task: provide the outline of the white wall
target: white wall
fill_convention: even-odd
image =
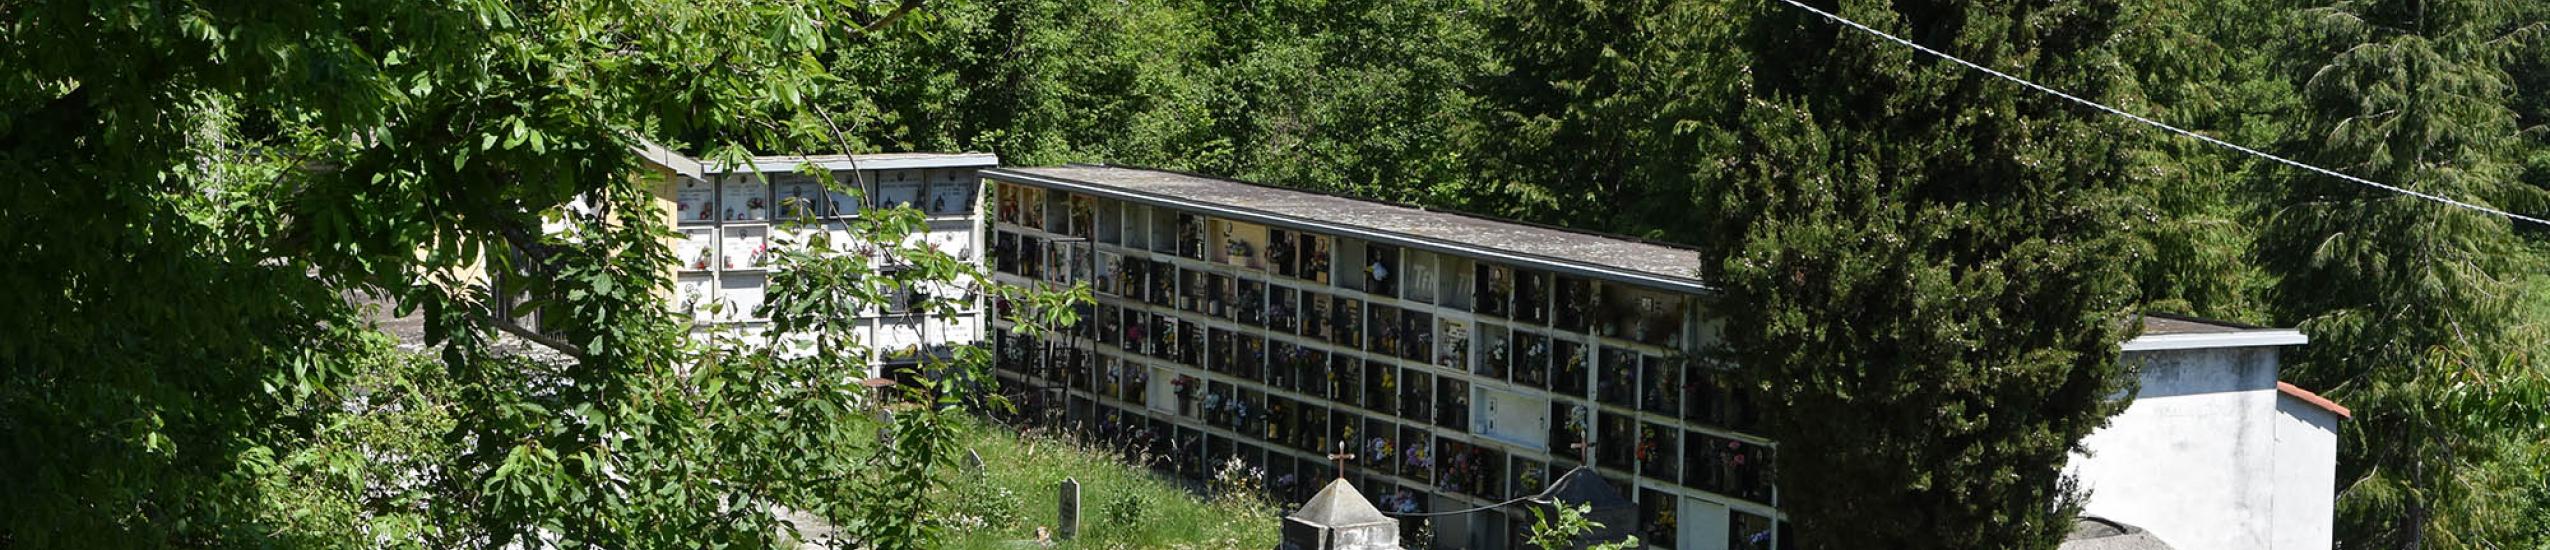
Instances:
[[[785,215],[767,211],[756,219],[730,220],[721,215],[677,226],[687,237],[675,250],[687,257],[702,254],[701,247],[713,247],[708,265],[694,269],[687,260],[677,270],[677,287],[669,298],[686,305],[712,301],[726,303],[727,308],[712,319],[702,312],[700,318],[751,335],[767,329],[766,320],[752,317],[752,310],[763,302],[772,276],[761,268],[747,265],[726,266],[721,256],[738,255],[767,243],[774,248],[806,245],[808,236],[817,232],[830,233],[832,247],[842,252],[855,249],[847,221],[835,219],[803,230],[774,229],[773,219],[785,222]],[[986,155],[921,155],[902,158],[870,158],[865,162],[890,168],[867,168],[859,179],[900,187],[908,200],[946,199],[946,209],[930,212],[925,228],[908,236],[906,244],[931,246],[981,268],[987,267],[980,215],[983,194],[956,192],[981,185],[974,170],[995,166],[997,159]],[[880,366],[886,351],[981,342],[983,338],[987,303],[977,296],[975,306],[951,318],[884,315],[872,307],[857,320],[860,342],[875,352]],[[714,197],[725,203],[743,202],[773,191],[767,186],[742,190],[708,185],[693,197],[676,188],[711,180],[674,178],[658,191],[670,209],[676,195],[691,198]],[[799,165],[799,158],[764,157],[755,162],[766,170],[786,170]],[[762,181],[755,175],[714,171],[706,177],[731,184]],[[814,161],[832,168],[836,180],[852,181],[851,172],[831,161]],[[951,191],[943,197],[935,187],[925,194],[918,182],[926,175],[934,185],[946,184]],[[924,290],[938,296],[955,295],[956,286],[932,285]],[[870,377],[889,374],[872,365]],[[775,194],[764,196],[775,202],[782,199]],[[847,196],[835,191],[836,199]]]
[[[2307,453],[2278,444],[2281,439],[2299,448],[2313,445],[2308,435],[2283,428],[2276,385],[2277,351],[2272,347],[2239,347],[2128,352],[2124,360],[2140,366],[2142,386],[2136,400],[2107,426],[2083,440],[2089,456],[2076,456],[2070,468],[2090,494],[2086,513],[2142,527],[2174,547],[2188,549],[2326,549],[2326,512],[2320,512],[2318,546],[2281,546],[2278,542],[2312,540],[2308,535],[2279,535],[2302,527],[2279,515],[2280,463]],[[2297,517],[2311,512],[2297,508],[2287,511]],[[2323,460],[2333,467],[2333,455]]]
[[[2274,549],[2324,550],[2332,547],[2335,485],[2336,431],[2340,419],[2337,414],[2298,398],[2280,393],[2277,406],[2275,491],[2276,495]]]

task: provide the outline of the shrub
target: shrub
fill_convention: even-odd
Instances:
[[[1140,525],[1154,503],[1151,496],[1138,492],[1128,491],[1120,493],[1106,502],[1100,510],[1100,517],[1106,524],[1119,528],[1130,528]]]
[[[1023,517],[1024,499],[1011,489],[979,476],[970,476],[951,485],[947,494],[948,504],[946,512],[951,523],[961,528],[976,527],[1006,529],[1017,526]]]

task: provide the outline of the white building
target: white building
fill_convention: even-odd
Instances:
[[[742,328],[749,335],[768,321],[756,312],[776,268],[769,252],[807,245],[813,233],[829,233],[838,253],[861,253],[858,241],[848,238],[850,223],[869,211],[905,205],[925,213],[927,230],[912,236],[912,244],[924,244],[979,266],[984,262],[984,242],[977,217],[981,204],[978,170],[998,166],[998,156],[986,153],[900,153],[806,156],[760,156],[739,167],[708,164],[659,147],[650,147],[643,154],[656,173],[651,188],[682,238],[673,244],[677,260],[673,304],[693,315],[703,328]],[[980,341],[984,327],[979,306],[958,316],[934,318],[890,303],[861,317],[862,339],[878,354],[875,363],[886,368],[917,360],[917,355]],[[804,173],[808,165],[829,176],[830,181]],[[952,288],[913,290],[934,293],[965,292]]]
[[[2279,349],[2307,342],[2298,331],[2156,315],[2146,319],[2144,335],[2122,345],[2127,363],[2140,369],[2140,390],[2129,407],[2083,441],[2087,456],[2076,456],[2070,468],[2090,494],[2086,514],[2141,528],[2176,549],[2324,550],[2331,547],[2338,421],[2350,416],[2348,409],[2278,379]],[[2090,543],[2073,543],[2065,548],[2092,548]]]

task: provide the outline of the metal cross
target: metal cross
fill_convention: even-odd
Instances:
[[[1346,444],[1342,441],[1337,444],[1338,452],[1327,455],[1327,457],[1336,463],[1337,473],[1337,478],[1342,480],[1344,473],[1344,467],[1345,461],[1355,459],[1356,455],[1345,451]]]

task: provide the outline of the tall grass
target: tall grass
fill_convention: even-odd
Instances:
[[[1279,522],[1275,507],[1246,490],[1218,491],[1209,499],[1140,467],[1109,449],[1078,444],[1064,436],[1035,431],[1024,432],[970,418],[962,429],[965,445],[981,455],[987,467],[979,477],[957,467],[949,503],[956,520],[967,526],[953,534],[950,548],[1020,549],[1019,541],[1035,540],[1038,528],[1055,532],[1059,484],[1066,478],[1076,478],[1082,486],[1081,520],[1078,540],[1054,543],[1055,548],[1150,548],[1263,549],[1277,546]]]

